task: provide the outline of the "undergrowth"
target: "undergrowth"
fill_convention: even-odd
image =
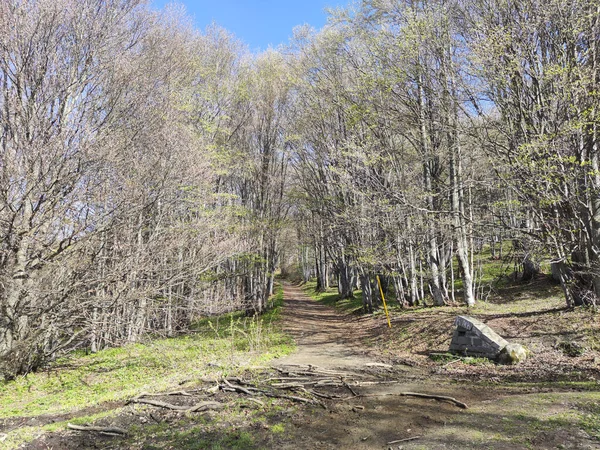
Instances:
[[[334,307],[339,310],[347,312],[360,312],[362,309],[362,290],[354,290],[354,297],[350,299],[340,299],[337,288],[330,288],[323,292],[319,292],[316,290],[317,282],[312,280],[305,283],[302,287],[303,291],[312,298],[319,303],[327,306]]]
[[[183,382],[217,374],[226,374],[235,370],[244,370],[289,353],[293,350],[292,340],[282,332],[278,319],[283,300],[283,289],[278,286],[269,311],[260,316],[246,317],[239,313],[232,313],[225,316],[200,320],[194,327],[194,333],[173,338],[149,340],[145,343],[135,343],[90,354],[76,352],[55,362],[44,370],[19,377],[15,381],[0,383],[0,424],[10,419],[40,416],[61,418],[74,416],[81,422],[92,420],[106,402],[120,402],[144,392],[162,392]],[[30,440],[34,431],[29,427],[11,430],[2,444],[9,448]],[[36,429],[38,434],[41,430],[54,431],[59,424],[52,423]]]

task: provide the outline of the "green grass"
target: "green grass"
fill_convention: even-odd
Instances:
[[[582,403],[577,405],[581,413],[579,424],[589,435],[599,440],[600,440],[600,404],[591,400],[590,402]]]
[[[0,383],[0,420],[16,417],[71,415],[85,422],[91,421],[106,402],[121,402],[143,392],[161,392],[177,386],[181,383],[216,374],[223,374],[248,368],[293,351],[293,341],[282,332],[278,321],[280,308],[283,302],[283,290],[279,285],[273,301],[273,309],[261,316],[245,317],[236,312],[222,317],[201,320],[195,325],[193,333],[175,338],[150,340],[146,343],[129,344],[118,348],[107,349],[94,354],[74,353],[57,361],[42,371],[19,377],[15,381]],[[21,442],[31,436],[32,429],[22,428],[10,432],[6,442]],[[48,431],[67,424],[55,423],[47,426]]]
[[[481,357],[465,357],[454,354],[448,353],[433,353],[429,355],[429,359],[433,361],[442,365],[446,364],[460,361],[465,364],[470,365],[488,365],[492,366],[494,363],[487,358]]]
[[[302,286],[304,292],[316,301],[321,304],[335,308],[342,311],[354,313],[362,309],[362,290],[354,290],[354,298],[340,300],[338,295],[337,288],[331,288],[324,292],[316,292],[316,281],[312,280]]]
[[[242,402],[228,403],[218,414],[213,416],[191,415],[181,416],[175,421],[163,421],[159,423],[143,425],[135,425],[130,428],[130,437],[120,443],[120,448],[131,447],[149,449],[197,449],[216,450],[235,449],[244,450],[268,448],[278,448],[278,442],[286,441],[288,435],[289,414],[271,414],[279,407],[270,399],[265,402],[267,407],[257,409],[241,407]]]
[[[285,432],[285,425],[281,423],[276,424],[272,425],[270,429],[273,434],[281,434]]]
[[[242,430],[237,430],[231,427],[223,430],[207,432],[207,427],[203,425],[196,425],[191,421],[188,427],[176,430],[172,430],[172,425],[165,423],[149,426],[142,430],[132,430],[141,434],[152,436],[152,444],[146,443],[142,448],[149,449],[163,449],[167,448],[171,449],[202,450],[239,450],[254,449],[258,448],[255,438],[248,431]],[[178,425],[184,425],[181,420]]]
[[[283,289],[281,285],[277,285],[274,296],[270,301],[270,308],[263,314],[248,318],[243,312],[234,312],[219,316],[205,318],[197,322],[193,328],[198,336],[211,339],[215,337],[220,340],[227,340],[236,351],[243,351],[264,352],[269,359],[272,349],[284,344],[293,342],[283,334],[278,324],[283,304]]]

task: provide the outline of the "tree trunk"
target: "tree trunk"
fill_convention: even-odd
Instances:
[[[351,267],[343,261],[338,263],[337,267],[338,273],[338,293],[340,299],[350,299],[354,297],[353,289],[355,282],[354,277],[354,273]]]
[[[366,313],[373,313],[373,294],[372,290],[371,281],[369,275],[361,274],[360,277],[360,282],[362,291],[363,311]]]

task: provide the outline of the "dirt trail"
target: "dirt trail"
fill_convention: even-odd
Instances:
[[[558,448],[599,449],[600,445],[579,428],[565,423],[553,422],[553,417],[568,413],[570,394],[557,393],[549,403],[561,402],[545,412],[537,393],[521,389],[504,389],[467,382],[458,383],[439,376],[432,375],[428,370],[404,365],[380,365],[383,359],[369,340],[381,332],[380,318],[349,316],[312,301],[298,287],[287,284],[284,288],[284,328],[296,340],[297,350],[293,355],[273,361],[274,366],[296,365],[315,366],[327,370],[336,369],[352,374],[361,374],[364,378],[349,376],[355,398],[347,391],[338,393],[346,399],[328,404],[327,410],[316,408],[299,410],[292,420],[294,441],[279,441],[277,449],[478,449],[554,449]],[[450,403],[399,395],[406,391],[454,397],[470,406],[465,411]]]
[[[375,326],[373,318],[356,318],[341,314],[329,307],[314,302],[296,286],[285,284],[284,289],[285,307],[283,311],[284,330],[293,337],[297,345],[297,350],[293,355],[277,360],[275,364],[287,365],[296,364],[314,365],[325,368],[357,367],[376,362],[376,355],[368,355],[365,350],[365,343]]]

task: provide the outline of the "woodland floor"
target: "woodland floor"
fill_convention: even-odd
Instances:
[[[313,301],[298,286],[284,285],[283,327],[296,341],[295,353],[272,361],[267,365],[212,377],[187,381],[174,388],[175,393],[142,398],[189,406],[205,401],[218,402],[219,410],[200,412],[180,412],[145,404],[104,403],[98,409],[115,411],[94,424],[127,429],[128,436],[113,436],[61,429],[44,435],[24,445],[28,449],[124,448],[149,449],[170,448],[223,449],[227,448],[330,449],[600,449],[600,381],[597,313],[563,309],[559,299],[538,304],[527,299],[527,289],[506,290],[496,303],[483,304],[476,309],[448,308],[399,311],[393,315],[392,330],[388,329],[383,315],[365,316],[346,314]],[[434,356],[447,350],[456,314],[472,314],[482,319],[508,339],[525,344],[533,351],[529,360],[518,366],[498,366],[487,361]],[[401,395],[408,392],[451,397],[469,406],[465,410],[453,402]],[[29,417],[28,426],[62,420],[66,417]],[[18,418],[0,423],[0,429],[21,426]],[[554,289],[543,282],[531,289]],[[583,344],[584,349],[569,346],[575,342]]]

